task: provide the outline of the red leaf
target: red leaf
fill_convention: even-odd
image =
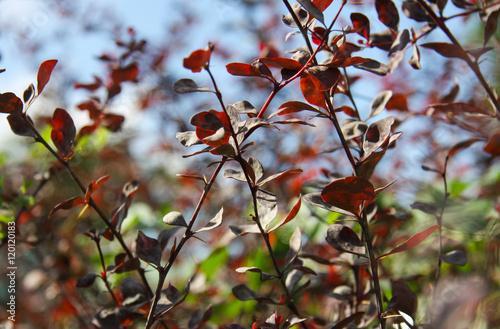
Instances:
[[[52,121],[54,128],[51,133],[51,138],[55,145],[58,150],[64,155],[66,155],[70,152],[73,145],[76,134],[76,129],[74,125],[73,121],[69,114],[64,109],[58,108],[53,113]]]
[[[399,15],[398,10],[396,6],[392,0],[375,0],[376,12],[377,10],[379,20],[385,25],[395,31],[399,30],[398,29],[399,21]]]
[[[15,95],[15,94],[11,92],[7,92],[7,93],[0,94],[0,112],[3,113],[10,113],[21,114],[23,108],[23,104],[20,98]]]
[[[360,13],[352,13],[350,17],[353,24],[354,32],[356,32],[363,37],[368,40],[370,35],[370,23],[368,18],[364,15]]]
[[[358,177],[351,176],[341,179],[332,182],[325,187],[321,193],[321,198],[326,202],[334,206],[349,212],[358,217],[360,217],[365,207],[375,201],[375,194],[373,185],[368,180]]]
[[[231,75],[240,76],[255,76],[260,77],[261,75],[260,71],[254,66],[249,64],[243,63],[230,63],[226,65],[226,69]]]
[[[303,95],[306,100],[311,104],[324,108],[326,108],[326,103],[324,93],[320,91],[318,91],[312,77],[309,74],[305,77],[300,79],[300,87]]]
[[[298,213],[300,209],[301,205],[301,197],[300,195],[297,202],[294,206],[285,219],[284,219],[273,227],[269,232],[271,232],[284,225],[294,219]]]
[[[113,86],[118,86],[121,82],[128,81],[136,81],[137,76],[139,72],[138,64],[134,62],[124,67],[121,67],[113,69],[111,73],[111,77],[113,84]]]
[[[52,72],[54,68],[58,61],[54,59],[52,60],[48,60],[42,63],[39,68],[37,78],[37,93],[40,94],[49,80]]]
[[[349,66],[358,65],[372,61],[371,60],[371,59],[359,57],[352,57],[344,59],[336,66],[340,67],[344,67],[344,68]]]
[[[492,135],[486,144],[483,149],[485,152],[495,156],[499,156],[500,154],[500,134],[498,133],[493,135]]]
[[[457,58],[464,59],[466,55],[462,50],[460,47],[450,43],[436,42],[434,43],[430,43],[422,44],[421,47],[431,49],[435,51],[441,55],[448,58]]]
[[[209,110],[211,111],[197,113],[191,118],[190,123],[196,127],[196,134],[199,140],[200,140],[207,145],[217,147],[228,143],[231,136],[230,123],[225,113],[223,112],[218,112],[214,110]],[[218,136],[221,138],[214,139],[209,137],[213,137]]]
[[[333,1],[334,0],[313,0],[312,2],[319,10],[323,12],[323,11],[327,9]]]
[[[405,242],[401,244],[388,253],[385,254],[377,258],[380,259],[384,258],[387,256],[396,253],[402,252],[410,249],[418,245],[437,229],[439,228],[439,225],[434,225],[421,232],[416,234],[411,237]]]
[[[459,103],[436,104],[429,105],[429,108],[440,112],[447,117],[450,118],[454,116],[468,113],[477,114],[483,114],[489,116],[494,116],[489,112],[474,105],[458,102]]]
[[[409,111],[407,100],[407,95],[402,93],[397,93],[392,95],[392,96],[389,100],[386,105],[386,109],[389,110],[397,110],[405,112]]]
[[[325,33],[325,28],[321,27],[315,27],[314,30],[315,33],[312,34],[312,40],[316,45],[320,45]]]
[[[261,58],[260,61],[268,65],[292,70],[300,70],[303,66],[301,63],[295,60],[286,58]]]
[[[199,72],[205,67],[208,65],[212,51],[208,48],[203,50],[202,49],[192,52],[189,57],[185,58],[184,57],[183,66],[188,69],[189,69],[194,73]]]
[[[55,212],[61,209],[68,210],[76,207],[85,204],[85,202],[82,197],[73,197],[55,206],[50,213],[48,217],[49,218],[51,218]]]

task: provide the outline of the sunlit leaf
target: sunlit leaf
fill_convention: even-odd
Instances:
[[[34,95],[35,89],[33,85],[34,84],[30,84],[28,88],[24,91],[23,95],[23,99],[26,104],[31,98]]]
[[[238,273],[254,272],[260,274],[260,281],[264,282],[265,281],[271,280],[277,277],[276,276],[276,275],[264,272],[260,269],[256,267],[241,267],[234,270]]]
[[[403,13],[408,17],[418,22],[430,22],[434,21],[432,19],[427,12],[420,4],[417,0],[404,0],[402,6]]]
[[[167,225],[178,226],[187,227],[187,224],[183,216],[180,212],[173,211],[166,214],[163,218],[163,222],[167,224]]]
[[[288,265],[292,263],[297,257],[301,249],[302,245],[302,236],[299,227],[296,227],[289,241],[289,249],[286,255],[286,265]]]
[[[387,90],[380,92],[372,101],[370,105],[370,111],[367,120],[370,118],[380,114],[385,107],[392,96],[392,91],[390,90]]]
[[[303,111],[309,111],[320,114],[323,114],[323,112],[319,110],[319,109],[308,104],[303,102],[297,101],[289,101],[284,103],[280,106],[276,112],[272,113],[269,117],[270,118],[276,115],[279,116],[296,113]]]
[[[366,131],[365,136],[363,143],[363,149],[367,155],[375,151],[382,146],[389,140],[391,132],[391,127],[394,122],[394,116],[390,116],[371,124]]]
[[[289,170],[276,174],[270,176],[260,182],[259,181],[259,186],[262,186],[267,183],[273,180],[281,178],[285,176],[293,174],[297,174],[302,173],[302,170],[300,169],[292,169],[290,170]]]
[[[389,51],[389,55],[392,55],[400,51],[404,50],[410,41],[410,35],[409,30],[405,29],[401,31],[400,30],[395,40],[391,46]]]
[[[183,146],[189,147],[193,145],[203,144],[202,143],[198,138],[195,131],[188,131],[186,132],[180,132],[176,133],[176,137]]]

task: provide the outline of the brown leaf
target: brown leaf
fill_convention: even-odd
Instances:
[[[352,229],[347,226],[339,224],[333,224],[328,227],[326,239],[327,243],[334,248],[340,251],[346,252],[358,255],[365,257],[366,249],[363,243],[358,236]]]
[[[485,152],[490,154],[494,156],[499,156],[500,154],[500,132],[496,134],[492,135],[487,142],[483,149]]]
[[[499,9],[495,11],[494,11],[489,14],[485,25],[484,40],[483,46],[485,46],[489,40],[495,33],[497,29],[499,16],[500,16],[500,9]]]
[[[422,44],[421,47],[431,49],[435,51],[441,55],[448,58],[456,58],[463,59],[467,56],[462,49],[458,46],[454,44],[441,42],[433,42],[435,43],[430,43]]]
[[[60,203],[53,208],[48,217],[49,218],[51,218],[55,212],[61,209],[67,210],[85,204],[85,202],[82,197],[73,197],[61,203]]]

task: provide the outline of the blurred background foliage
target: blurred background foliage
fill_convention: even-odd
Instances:
[[[54,107],[66,108],[80,128],[90,120],[77,106],[93,96],[111,113],[125,115],[125,126],[115,133],[102,126],[93,134],[80,139],[72,163],[76,173],[88,183],[108,174],[112,177],[92,196],[107,214],[120,203],[120,192],[127,181],[137,180],[141,183],[122,228],[127,243],[133,245],[139,229],[153,237],[166,228],[161,218],[171,210],[192,214],[204,182],[175,176],[180,173],[210,175],[212,170],[206,166],[217,159],[211,155],[183,158],[189,152],[175,138],[175,133],[192,129],[188,121],[193,114],[218,106],[213,95],[176,95],[171,86],[178,78],[193,77],[192,73],[182,68],[182,58],[210,41],[217,42],[211,66],[228,105],[246,99],[258,108],[265,102],[271,86],[253,78],[243,79],[228,75],[224,67],[229,62],[250,62],[273,51],[284,57],[302,42],[297,35],[284,43],[284,36],[292,30],[280,23],[286,9],[278,1],[172,1],[143,4],[149,11],[136,11],[143,19],[129,22],[136,9],[127,1],[124,5],[93,1],[88,3],[60,0],[52,1],[27,1],[26,9],[10,0],[0,2],[2,10],[10,6],[16,15],[0,17],[1,43],[0,67],[8,70],[0,75],[1,92],[12,91],[19,95],[35,79],[37,66],[47,58],[59,58],[59,65],[43,95],[29,110],[38,127],[45,126]],[[81,193],[72,180],[43,147],[11,134],[6,120],[2,120],[0,164],[0,219],[4,224],[16,217],[19,235],[16,240],[19,328],[85,328],[97,309],[109,306],[111,302],[101,281],[86,289],[75,288],[76,280],[89,273],[100,273],[100,261],[94,245],[84,233],[103,226],[92,210],[77,218],[79,210],[61,211],[48,220],[48,215],[56,204]],[[415,72],[407,65],[382,78],[352,70],[353,94],[363,115],[367,115],[370,101],[385,88],[406,96],[404,104],[387,109],[402,122],[397,130],[405,132],[395,148],[389,151],[371,180],[376,188],[397,181],[379,196],[378,207],[388,215],[376,217],[373,222],[378,252],[386,252],[415,233],[435,224],[435,218],[409,207],[415,200],[442,204],[445,195],[438,174],[421,170],[422,165],[442,169],[449,148],[474,134],[424,116],[426,106],[447,94],[458,76],[461,86],[457,99],[483,104],[482,94],[476,91],[476,83],[462,64],[422,50],[422,71]],[[227,226],[249,220],[249,193],[241,183],[220,178],[203,209],[200,223],[205,223],[224,207],[224,226],[201,236],[204,241],[190,240],[167,280],[182,291],[188,279],[194,275],[189,296],[168,320],[172,328],[184,327],[193,310],[214,304],[209,326],[214,327],[236,323],[248,327],[258,318],[272,311],[256,302],[241,302],[233,296],[230,289],[243,282],[263,295],[280,294],[275,284],[260,282],[258,273],[237,274],[235,268],[254,265],[267,272],[273,272],[262,241],[250,235],[236,238]],[[458,300],[457,292],[473,290],[484,310],[470,328],[492,328],[500,323],[498,309],[500,277],[499,260],[499,212],[500,166],[497,158],[485,153],[478,143],[451,158],[448,170],[449,198],[443,215],[444,250],[464,250],[469,262],[463,267],[443,264],[439,289],[456,293],[442,298],[451,319],[471,300]],[[310,121],[317,127],[286,126],[280,131],[270,129],[253,138],[256,153],[268,174],[301,167],[303,174],[271,183],[268,189],[278,196],[281,219],[313,180],[329,180],[332,173],[349,174],[349,164],[340,153],[327,151],[338,143],[330,127],[318,119]],[[437,239],[433,235],[417,248],[380,261],[385,296],[391,297],[391,280],[404,280],[420,298],[417,321],[426,314],[437,265]],[[325,243],[326,228],[340,216],[304,205],[292,225],[284,227],[270,237],[279,260],[284,261],[293,227],[301,227],[304,253],[331,259],[340,255]],[[323,265],[311,260],[308,265],[318,273],[301,297],[304,313],[317,315],[317,325],[332,320],[332,310],[339,310],[341,303],[330,295],[339,286],[352,284],[352,271],[343,265]],[[145,48],[126,60],[139,63],[138,81],[124,83],[122,93],[108,102],[104,90],[75,89],[75,84],[90,84],[95,76],[106,81],[112,62],[107,58],[119,58],[127,50],[121,44],[145,39]],[[459,23],[467,25],[466,42],[471,46],[483,43],[477,18]],[[484,63],[497,85],[500,81],[497,47]],[[348,24],[348,11],[373,12],[373,2],[351,3],[340,24]],[[294,84],[272,102],[273,111],[285,100],[296,99],[300,92]],[[116,241],[102,244],[106,264],[112,264],[119,248]],[[112,286],[119,287],[130,273],[111,275]],[[161,11],[163,21],[147,17],[150,11]],[[200,85],[209,85],[209,76],[195,76]],[[0,301],[3,306],[8,297],[5,288],[0,290]],[[154,285],[157,273],[151,270],[147,276]],[[394,213],[405,214],[404,221],[394,219]],[[337,106],[348,102],[340,95]],[[41,131],[49,139],[51,128]],[[47,171],[57,172],[46,181]],[[373,23],[373,31],[383,27]],[[498,47],[498,34],[492,42]],[[455,30],[462,37],[462,29]]]

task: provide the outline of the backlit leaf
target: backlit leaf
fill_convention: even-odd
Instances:
[[[300,87],[303,95],[307,102],[314,105],[324,108],[326,108],[326,103],[324,93],[316,88],[316,85],[313,79],[310,75],[308,75],[300,79]]]
[[[76,134],[76,129],[74,125],[73,121],[71,117],[65,109],[57,108],[54,112],[52,118],[52,123],[54,128],[51,132],[51,138],[54,143],[56,147],[63,155],[67,155],[70,152],[73,145]]]
[[[297,203],[294,205],[292,209],[289,213],[286,218],[285,218],[274,226],[273,228],[268,231],[271,232],[275,230],[289,222],[295,218],[299,211],[301,206],[301,196],[299,196]]]
[[[55,212],[62,209],[66,210],[71,209],[78,206],[86,204],[82,197],[77,196],[79,197],[74,197],[64,201],[65,202],[60,203],[53,208],[48,217],[49,219],[53,216]]]
[[[405,242],[399,245],[388,253],[385,254],[377,258],[380,259],[384,258],[389,255],[401,252],[406,251],[417,246],[431,234],[440,227],[438,226],[440,225],[434,225],[421,232],[416,234],[411,237]]]
[[[198,92],[215,92],[207,87],[199,87],[196,83],[196,82],[190,79],[181,79],[174,83],[173,88],[175,92],[181,94],[185,93]]]
[[[48,60],[43,62],[40,66],[38,70],[37,79],[37,94],[40,94],[48,82],[51,76],[51,74],[54,68],[58,61],[54,59],[52,60]]]
[[[351,13],[351,14],[350,18],[353,25],[353,30],[366,39],[369,40],[370,34],[370,24],[369,20],[364,14],[358,13]]]
[[[14,93],[8,92],[6,93],[0,94],[0,113],[8,113],[21,114],[21,113],[23,109],[23,104],[20,98],[15,95]]]
[[[385,25],[395,31],[399,30],[398,29],[399,21],[399,15],[398,10],[396,6],[392,0],[375,0],[375,5],[379,20]]]
[[[212,50],[208,47],[205,49],[200,49],[193,52],[186,58],[184,58],[183,63],[184,68],[190,69],[193,73],[199,72],[205,67],[208,65]]]
[[[159,267],[161,264],[161,260],[162,254],[160,246],[159,241],[153,238],[147,236],[140,230],[138,230],[138,235],[136,241],[136,248],[137,256],[144,261],[155,265]]]
[[[324,11],[330,6],[333,1],[334,0],[312,0],[312,2],[317,8],[323,12]]]
[[[314,192],[316,193],[311,193],[304,195],[303,199],[312,205],[328,210],[332,212],[336,212],[347,216],[353,216],[351,213],[338,207],[336,207],[326,202],[322,199],[321,194],[320,192]]]
[[[366,249],[364,245],[357,235],[352,229],[347,226],[339,224],[333,224],[328,227],[326,239],[327,243],[334,248],[340,251],[346,252],[358,255],[365,257]]]
[[[361,214],[365,207],[375,201],[374,187],[369,181],[359,177],[351,176],[333,181],[326,186],[321,193],[321,198],[326,202],[334,206],[344,210],[360,218]]]
[[[230,63],[226,65],[226,69],[229,74],[237,76],[251,76],[260,77],[261,75],[260,71],[254,66],[244,63]]]

